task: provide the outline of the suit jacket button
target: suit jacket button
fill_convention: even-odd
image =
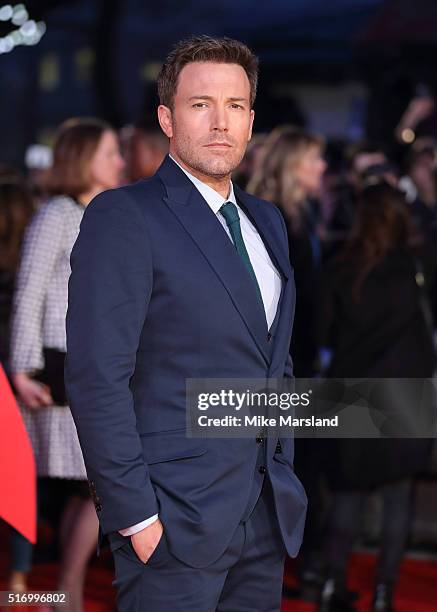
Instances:
[[[280,442],[278,440],[277,446],[276,444],[275,454],[281,454],[282,452],[282,447]]]
[[[263,437],[261,436],[257,436],[256,439],[256,443],[258,444],[262,444],[263,442]]]
[[[272,338],[272,334],[269,332],[268,331],[267,338],[267,342],[270,342]]]
[[[267,471],[265,466],[260,466],[258,471],[259,471],[260,474],[264,475],[266,472]]]

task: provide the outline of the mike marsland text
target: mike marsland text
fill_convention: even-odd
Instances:
[[[209,417],[206,415],[200,415],[197,420],[199,427],[253,427],[257,428],[280,427],[293,427],[297,428],[314,427],[338,427],[338,415],[331,418],[318,418],[313,415],[303,418],[297,418],[290,415],[280,415],[279,418],[273,417],[257,416],[252,416],[238,417],[229,415],[221,417]]]

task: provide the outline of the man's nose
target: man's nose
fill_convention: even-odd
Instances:
[[[223,131],[228,131],[228,123],[226,111],[224,108],[215,108],[212,119],[212,124],[211,126],[212,130]]]

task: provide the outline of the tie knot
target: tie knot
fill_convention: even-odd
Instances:
[[[222,205],[219,211],[225,219],[228,226],[235,223],[240,221],[237,206],[233,203],[228,201]]]

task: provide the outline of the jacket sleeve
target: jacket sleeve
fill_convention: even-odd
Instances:
[[[44,364],[43,355],[43,328],[44,308],[47,292],[58,258],[62,252],[63,232],[62,209],[54,202],[48,202],[35,215],[26,232],[22,248],[20,265],[16,281],[11,328],[10,368],[12,372],[28,372],[42,368]]]
[[[120,189],[101,194],[86,208],[78,239],[72,251],[67,330],[66,386],[72,413],[76,424],[96,507],[103,534],[120,530],[140,522],[158,512],[156,497],[143,456],[141,442],[136,426],[135,406],[129,382],[135,370],[136,354],[152,291],[152,257],[145,219],[134,201]]]

